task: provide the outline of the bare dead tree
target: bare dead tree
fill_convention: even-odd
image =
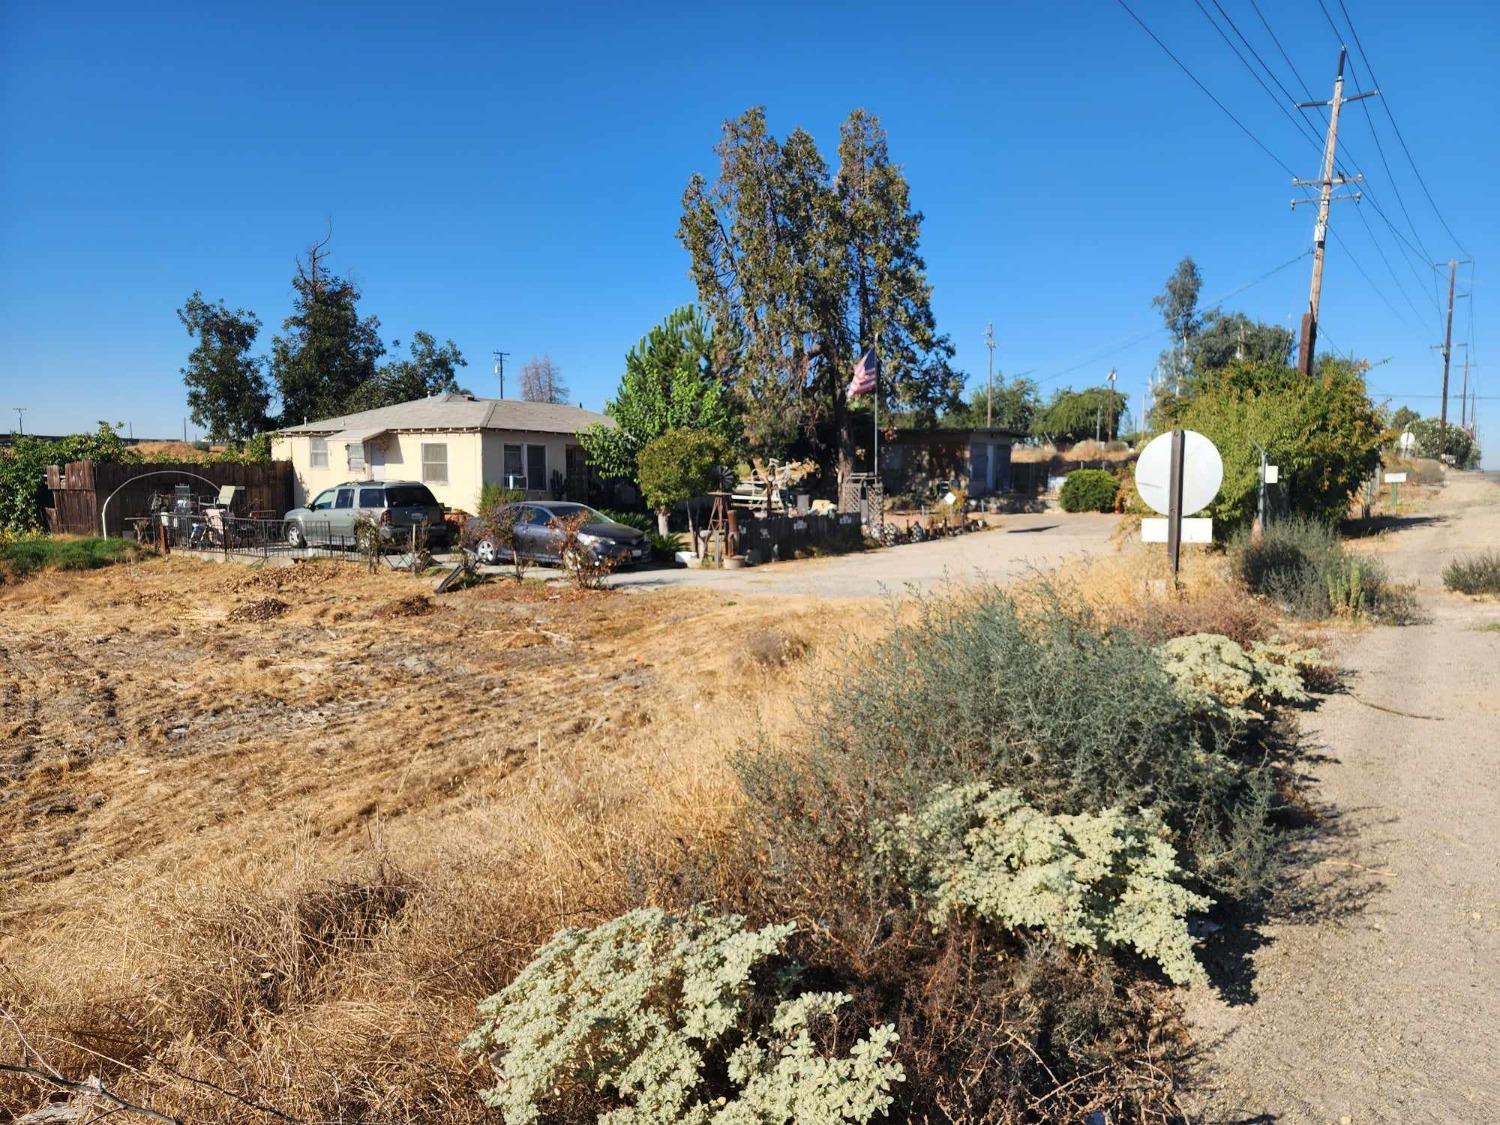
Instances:
[[[562,376],[561,369],[546,353],[540,356],[534,356],[523,365],[520,375],[521,398],[525,401],[560,404],[567,404],[570,400],[570,390]]]

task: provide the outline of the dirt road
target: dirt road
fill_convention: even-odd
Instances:
[[[1415,583],[1427,623],[1372,629],[1351,639],[1339,654],[1348,691],[1330,698],[1302,724],[1312,744],[1315,800],[1327,803],[1332,833],[1306,848],[1300,880],[1322,906],[1265,926],[1245,987],[1193,993],[1188,1010],[1206,1046],[1206,1121],[1306,1122],[1492,1122],[1500,1113],[1500,605],[1450,595],[1441,588],[1441,568],[1455,554],[1500,545],[1500,480],[1465,474],[1451,480],[1429,510],[1372,545],[1402,581]]]

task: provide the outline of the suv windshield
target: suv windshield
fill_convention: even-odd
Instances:
[[[388,506],[393,507],[420,506],[437,507],[437,501],[429,489],[421,485],[388,485],[385,490]]]

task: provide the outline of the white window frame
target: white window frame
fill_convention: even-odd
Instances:
[[[526,483],[525,492],[547,492],[552,467],[545,442],[535,443],[524,442],[502,442],[502,450],[500,483],[505,487],[510,488],[510,481],[514,475],[507,472],[505,466],[505,451],[510,448],[519,448],[521,457],[521,471],[519,475]],[[543,468],[542,480],[538,482],[532,479],[530,472],[530,453],[531,449],[541,449]]]
[[[329,467],[327,437],[314,436],[310,438],[309,451],[309,467],[315,469],[325,469]]]
[[[449,481],[449,471],[448,442],[420,442],[421,476],[422,483],[447,485]],[[441,461],[442,473],[441,478],[429,474],[429,460],[428,449],[442,449],[442,456]]]

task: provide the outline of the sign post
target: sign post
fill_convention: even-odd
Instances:
[[[1143,542],[1166,542],[1175,588],[1180,571],[1181,545],[1185,538],[1191,542],[1205,542],[1211,539],[1211,520],[1183,520],[1212,502],[1223,482],[1223,463],[1217,449],[1207,437],[1194,431],[1176,429],[1153,439],[1141,453],[1136,470],[1136,486],[1143,503],[1167,517],[1164,521],[1142,521]]]
[[[1175,588],[1179,575],[1183,509],[1183,474],[1184,432],[1179,428],[1172,431],[1171,438],[1169,473],[1168,528],[1168,554]]]

